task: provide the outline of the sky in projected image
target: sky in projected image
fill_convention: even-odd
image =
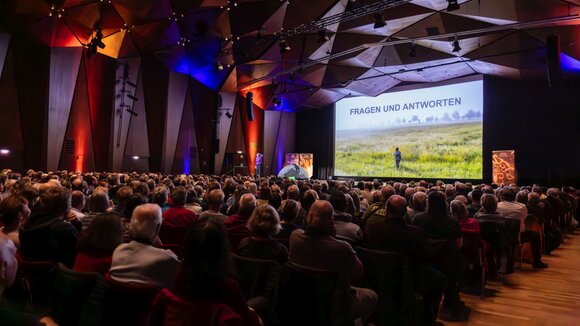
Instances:
[[[456,84],[386,93],[374,98],[370,97],[360,97],[344,99],[336,103],[335,122],[335,176],[372,176],[395,177],[434,178],[481,179],[482,175],[483,95],[483,80],[475,80]],[[399,170],[395,166],[393,154],[396,147],[400,148],[403,158]]]

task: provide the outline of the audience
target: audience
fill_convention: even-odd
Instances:
[[[208,219],[214,220],[222,224],[229,218],[221,213],[221,209],[224,202],[224,196],[225,198],[224,192],[220,189],[215,189],[210,191],[208,195],[207,200],[208,209],[202,212],[199,217],[199,220],[204,221]]]
[[[344,240],[352,244],[355,244],[359,242],[363,239],[363,233],[359,225],[352,223],[352,215],[345,212],[347,205],[347,201],[345,195],[341,192],[335,192],[330,196],[329,201],[333,208],[333,220],[337,238]]]
[[[96,216],[90,223],[80,239],[77,248],[77,254],[73,270],[83,272],[97,272],[103,274],[109,271],[112,261],[112,256],[114,251],[123,241],[123,229],[120,217],[113,213],[106,213]]]
[[[228,230],[238,228],[241,226],[246,226],[251,215],[256,207],[256,199],[253,194],[249,193],[244,193],[239,200],[239,207],[236,213],[232,215],[228,218],[224,224]]]
[[[161,288],[173,289],[173,284],[177,269],[180,265],[180,261],[174,253],[169,250],[160,249],[153,246],[154,241],[157,237],[162,221],[161,208],[155,204],[142,204],[134,209],[132,216],[130,225],[133,237],[131,242],[122,244],[117,247],[113,253],[111,268],[109,272],[112,279],[120,282],[149,284]]]
[[[171,206],[163,214],[163,224],[171,226],[182,226],[186,227],[190,225],[198,219],[198,216],[192,211],[184,207],[186,203],[187,197],[187,192],[185,188],[181,186],[178,186],[171,190]],[[162,210],[162,205],[157,204]]]
[[[281,204],[278,210],[278,213],[281,219],[281,228],[280,232],[276,236],[276,238],[286,242],[286,244],[289,240],[291,233],[295,230],[300,229],[300,227],[293,223],[297,218],[300,212],[300,203],[294,200],[290,199],[285,199]]]
[[[19,230],[23,222],[27,220],[31,212],[28,206],[28,202],[24,197],[8,196],[0,204],[0,222],[2,226],[0,229],[1,233],[5,234],[14,244],[18,248],[20,247]]]

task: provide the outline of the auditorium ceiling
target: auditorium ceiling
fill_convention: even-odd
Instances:
[[[11,0],[7,4],[0,32],[26,31],[50,47],[86,47],[101,29],[103,47],[97,47],[98,54],[120,59],[141,56],[155,56],[171,69],[191,76],[215,91],[236,92],[263,89],[274,99],[282,98],[289,108],[319,108],[348,96],[376,96],[401,83],[429,83],[475,74],[486,74],[514,79],[537,80],[547,79],[546,38],[553,34],[559,34],[562,66],[566,76],[574,76],[580,72],[580,20],[576,17],[580,12],[580,0],[458,0],[459,9],[447,12],[448,0],[378,1],[348,0],[79,0]],[[379,11],[369,10],[378,3],[383,4]]]

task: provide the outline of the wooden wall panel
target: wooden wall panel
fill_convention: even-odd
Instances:
[[[200,169],[197,140],[195,126],[194,116],[191,92],[191,88],[188,88],[186,96],[179,134],[175,156],[173,164],[172,173],[177,174],[186,173],[184,174],[199,173]]]
[[[167,104],[163,148],[163,160],[162,171],[166,173],[171,172],[174,161],[177,144],[179,136],[180,127],[182,120],[186,94],[188,90],[188,77],[187,75],[171,71],[169,74]]]
[[[146,171],[149,169],[149,159],[150,155],[149,148],[149,143],[147,131],[147,114],[145,109],[144,92],[142,78],[142,74],[139,74],[136,90],[135,97],[139,99],[139,101],[134,102],[132,110],[138,115],[136,116],[130,115],[129,127],[122,166],[122,171],[129,171],[142,169]]]
[[[214,153],[215,121],[217,107],[217,93],[195,79],[191,79],[190,84],[193,107],[195,126],[198,148],[198,152],[200,163],[200,173],[209,174],[213,173],[214,167]]]

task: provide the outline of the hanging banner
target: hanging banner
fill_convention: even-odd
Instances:
[[[493,182],[499,185],[508,185],[513,183],[517,183],[517,179],[515,167],[515,150],[499,150],[497,151],[493,151],[492,156],[492,173],[493,177],[492,178]]]

